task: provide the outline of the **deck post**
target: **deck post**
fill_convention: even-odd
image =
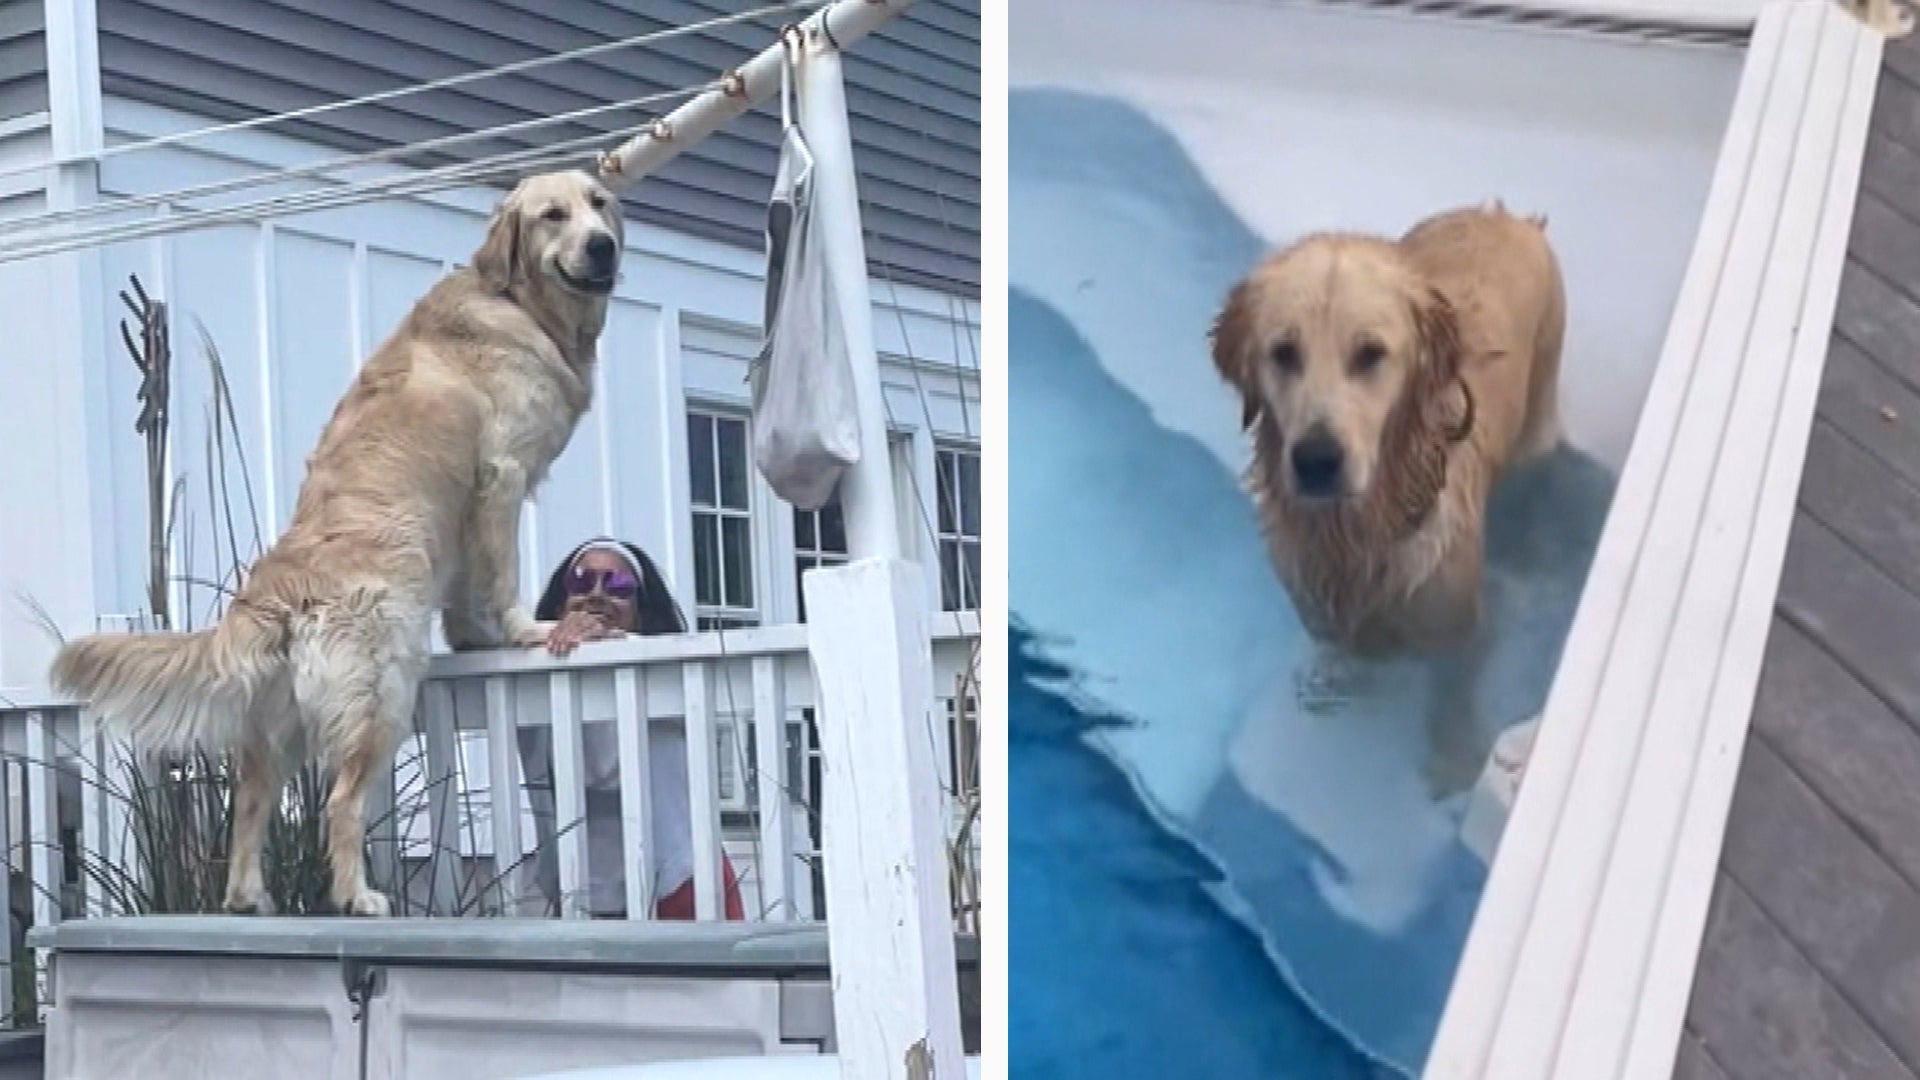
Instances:
[[[814,205],[826,267],[853,366],[861,431],[861,459],[842,479],[839,490],[846,521],[850,565],[804,573],[810,652],[822,714],[820,728],[825,774],[822,820],[834,1010],[842,1077],[846,1080],[921,1080],[963,1077],[956,970],[938,775],[931,732],[932,685],[927,592],[919,569],[900,557],[883,394],[873,342],[866,255],[836,38],[809,21],[797,78],[800,120],[815,161]]]

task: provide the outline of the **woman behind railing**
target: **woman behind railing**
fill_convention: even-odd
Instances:
[[[689,627],[652,559],[635,544],[598,537],[578,546],[555,568],[535,609],[536,619],[556,622],[547,645],[554,656],[566,656],[582,642],[626,636],[685,633]],[[654,835],[647,840],[656,893],[655,918],[689,920],[694,919],[693,846],[685,728],[676,722],[657,720],[647,725],[649,772],[646,782]],[[587,845],[587,911],[595,918],[627,918],[623,847],[635,841],[622,835],[616,726],[611,720],[582,723]],[[551,727],[519,727],[518,743],[539,842],[535,878],[551,909],[560,910],[553,773]],[[725,917],[731,921],[745,918],[736,870],[722,854]]]

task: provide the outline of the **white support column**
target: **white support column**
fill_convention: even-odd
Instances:
[[[839,493],[844,513],[849,555],[853,558],[899,558],[899,547],[884,398],[872,333],[867,264],[839,53],[816,27],[809,33],[797,80],[799,118],[815,161],[813,203],[819,225],[821,248],[840,313],[845,341],[855,372],[855,391],[860,429],[861,457],[841,478]]]
[[[932,746],[926,736],[932,689],[926,600],[916,567],[899,559],[863,559],[843,567],[808,572],[804,578],[809,620],[809,643],[822,716],[820,731],[826,778],[822,801],[824,863],[836,1033],[843,1080],[920,1080],[963,1076],[956,966],[940,789]]]
[[[803,574],[824,761],[823,846],[839,1057],[844,1080],[964,1076],[940,778],[927,733],[933,703],[927,596],[919,567],[901,559],[881,382],[873,342],[864,243],[838,49],[833,38],[810,20],[797,80],[801,122],[815,159],[814,205],[823,253],[854,369],[862,442],[862,459],[840,482],[851,564]]]
[[[932,697],[927,593],[919,567],[901,560],[883,398],[873,343],[867,268],[838,53],[908,8],[914,0],[836,0],[803,20],[804,58],[799,75],[800,118],[815,158],[815,211],[825,235],[822,245],[854,365],[863,457],[841,482],[851,565],[803,575],[825,771],[823,840],[841,1074],[850,1080],[964,1076],[939,777],[927,735]],[[617,188],[634,182],[777,89],[786,47],[777,42],[729,74],[723,87],[698,96],[602,159],[601,176]]]

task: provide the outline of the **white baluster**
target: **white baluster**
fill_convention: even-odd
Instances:
[[[515,711],[507,677],[491,676],[484,680],[485,709],[489,759],[489,789],[491,826],[494,854],[494,871],[498,885],[511,900],[511,905],[517,905],[530,889],[531,867],[525,861],[521,830],[520,795],[520,769]]]
[[[580,717],[573,672],[555,670],[548,675],[555,812],[557,877],[563,918],[584,916],[587,900],[585,882],[588,857]]]
[[[719,802],[717,789],[715,724],[712,709],[712,690],[710,666],[704,661],[688,661],[683,668],[686,734],[696,919],[718,919],[722,912],[721,897]]]
[[[374,770],[367,787],[365,813],[367,846],[369,857],[369,882],[376,888],[393,894],[404,887],[405,875],[400,872],[401,824],[397,806],[397,773],[401,767],[401,759],[407,756],[411,733],[399,743],[394,758],[383,767]]]
[[[650,720],[643,686],[644,672],[632,665],[617,668],[614,677],[624,870],[627,916],[631,920],[649,919],[653,916],[654,895],[651,854],[654,846],[650,808],[651,786]]]
[[[30,957],[24,951],[18,954],[12,952],[11,920],[13,855],[17,833],[13,826],[12,756],[0,757],[0,853],[4,853],[4,858],[0,858],[0,913],[9,919],[9,933],[7,938],[6,969],[0,972],[0,1017],[13,1017],[15,1010],[12,973],[14,965],[30,963]],[[17,713],[0,712],[0,718],[8,721],[8,729],[21,718]]]
[[[453,687],[443,679],[426,683],[424,725],[429,823],[429,856],[431,861],[432,887],[429,909],[434,914],[452,913],[460,895],[462,860],[459,807],[462,785],[454,726]]]
[[[34,926],[50,926],[60,920],[61,862],[58,841],[57,786],[53,773],[55,758],[51,719],[44,711],[32,710],[27,713],[26,767],[28,787],[29,880],[33,898]]]
[[[787,769],[784,693],[778,659],[772,656],[758,656],[752,660],[753,711],[760,846],[759,864],[761,917],[788,922],[795,918],[793,879],[794,855],[789,834],[790,780]]]
[[[79,738],[75,740],[82,758],[75,763],[81,772],[81,857],[119,866],[108,850],[108,797],[105,765],[108,740],[100,728],[100,715],[83,707],[79,712]],[[106,896],[91,896],[99,890],[90,887],[85,869],[81,873],[81,914],[86,915],[104,915],[106,911]]]

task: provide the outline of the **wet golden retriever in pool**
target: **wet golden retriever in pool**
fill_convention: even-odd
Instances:
[[[287,766],[312,755],[334,773],[326,810],[332,903],[345,914],[387,915],[390,901],[366,882],[363,849],[365,787],[410,726],[435,611],[455,648],[540,644],[547,634],[519,603],[517,536],[522,503],[568,442],[590,400],[596,351],[624,243],[618,200],[583,172],[529,176],[502,201],[471,264],[438,282],[364,366],[320,437],[289,526],[249,573],[222,622],[188,633],[90,635],[61,648],[52,667],[54,685],[86,699],[138,746],[155,751],[234,750],[237,769],[226,907],[244,913],[270,910],[259,854]]]
[[[1557,388],[1565,315],[1564,285],[1541,218],[1516,217],[1497,205],[1438,213],[1396,240],[1349,233],[1311,234],[1268,258],[1232,289],[1211,333],[1217,371],[1239,392],[1254,451],[1247,476],[1276,569],[1313,634],[1360,653],[1461,651],[1478,639],[1485,509],[1490,488],[1507,466],[1550,449],[1560,437]]]

